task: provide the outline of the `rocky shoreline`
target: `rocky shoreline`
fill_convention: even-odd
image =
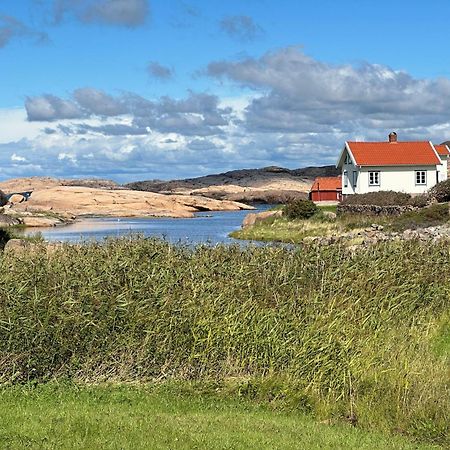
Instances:
[[[251,210],[255,208],[240,202],[214,199],[202,196],[174,194],[166,195],[159,193],[128,190],[109,185],[106,181],[97,184],[101,187],[92,187],[90,182],[69,184],[66,180],[30,178],[26,179],[9,180],[0,184],[0,189],[4,190],[9,196],[9,201],[0,211],[0,226],[14,226],[41,227],[58,226],[70,223],[77,218],[86,217],[162,217],[185,218],[193,217],[195,213],[203,211],[224,211]]]
[[[380,242],[399,241],[416,240],[426,242],[435,242],[443,240],[450,240],[450,223],[433,226],[412,228],[401,231],[392,231],[388,230],[382,225],[374,223],[369,227],[356,229],[351,231],[316,236],[306,236],[301,239],[301,244],[325,246],[335,244],[339,244],[354,249],[365,247],[376,244]],[[251,213],[246,215],[241,225],[241,229],[247,229],[270,218],[277,218],[282,216],[282,210],[272,210],[259,213]],[[336,220],[336,214],[325,210],[324,214],[332,220]]]
[[[401,232],[385,231],[383,226],[372,223],[371,227],[337,235],[325,236],[308,236],[303,239],[303,243],[308,244],[328,245],[338,243],[353,247],[366,246],[376,244],[380,242],[408,240],[413,240],[437,242],[437,241],[450,239],[450,227],[448,224],[422,228],[412,229],[408,229]]]

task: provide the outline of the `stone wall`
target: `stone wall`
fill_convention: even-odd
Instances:
[[[407,205],[409,206],[402,206],[394,205],[386,206],[370,205],[342,204],[337,205],[337,215],[350,214],[355,214],[377,216],[397,216],[409,211],[415,211],[419,209],[418,207]]]

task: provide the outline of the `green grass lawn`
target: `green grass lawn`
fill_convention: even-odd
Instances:
[[[309,417],[292,412],[275,411],[266,406],[235,399],[229,400],[209,395],[199,396],[173,386],[146,386],[137,387],[120,385],[110,386],[85,386],[46,384],[35,388],[25,387],[5,387],[0,390],[0,449],[38,448],[42,449],[69,448],[84,449],[317,449],[421,449],[438,447],[417,444],[400,436],[392,436],[362,431],[347,425],[328,425],[316,422]]]

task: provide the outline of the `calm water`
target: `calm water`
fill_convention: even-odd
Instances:
[[[57,241],[76,242],[94,240],[102,240],[107,237],[118,237],[133,234],[141,234],[147,237],[159,237],[175,243],[188,243],[192,244],[203,243],[213,244],[239,242],[227,236],[230,232],[240,228],[243,219],[248,213],[267,210],[274,205],[257,205],[257,211],[200,212],[196,214],[195,218],[185,219],[163,218],[94,218],[84,219],[66,226],[25,230],[25,234],[30,235],[41,233],[47,241]]]

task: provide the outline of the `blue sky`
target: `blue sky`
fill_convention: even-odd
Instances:
[[[107,177],[122,181],[157,178],[166,179],[199,175],[245,167],[323,165],[333,163],[345,139],[385,139],[390,130],[397,130],[400,139],[450,140],[450,69],[447,56],[449,3],[444,1],[293,1],[249,0],[243,1],[155,0],[7,0],[0,3],[0,165],[0,178],[36,175],[75,177]]]

